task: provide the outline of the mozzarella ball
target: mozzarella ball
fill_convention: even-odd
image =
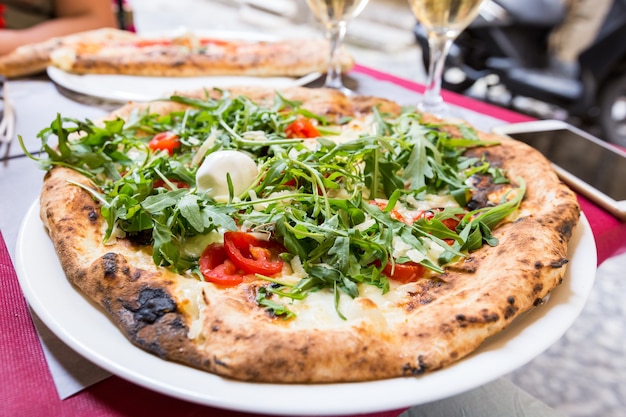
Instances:
[[[258,174],[258,168],[255,161],[245,153],[233,150],[221,150],[209,154],[203,161],[196,174],[196,182],[199,192],[205,192],[217,201],[227,201],[229,196],[228,187],[227,174],[229,174],[231,179],[235,196],[240,194],[252,185]]]

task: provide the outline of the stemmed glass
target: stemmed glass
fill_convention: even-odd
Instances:
[[[345,87],[342,80],[341,57],[341,48],[346,32],[348,22],[359,14],[365,7],[369,0],[307,0],[307,4],[314,14],[324,27],[325,34],[330,43],[330,48],[328,68],[327,74],[324,86],[342,91],[345,95],[353,92]]]
[[[430,53],[430,60],[424,96],[422,100],[418,105],[419,110],[433,114],[441,118],[451,118],[452,114],[441,96],[441,85],[445,61],[451,45],[456,38],[477,16],[480,8],[488,0],[408,0],[412,10],[419,22],[427,30]]]

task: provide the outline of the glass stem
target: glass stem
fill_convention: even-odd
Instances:
[[[327,33],[330,45],[329,65],[327,75],[325,82],[325,87],[337,89],[342,89],[343,85],[341,75],[341,47],[346,32],[347,22],[338,22],[331,24]]]
[[[426,89],[424,93],[424,97],[421,103],[420,110],[435,114],[441,113],[445,106],[441,93],[442,78],[446,57],[453,40],[447,37],[434,35],[429,36],[430,61],[426,84]]]

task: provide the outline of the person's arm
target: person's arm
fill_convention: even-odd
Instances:
[[[50,38],[105,27],[116,27],[117,23],[113,11],[113,5],[111,0],[90,0],[86,1],[76,0],[55,0],[56,18],[41,23],[30,28],[18,30],[0,29],[0,56],[7,53],[22,45],[44,41]]]

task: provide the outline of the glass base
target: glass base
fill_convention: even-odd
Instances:
[[[341,78],[336,78],[330,79],[327,77],[324,87],[327,88],[334,89],[339,91],[345,95],[348,96],[356,94],[356,92],[348,88],[344,85],[343,84]]]
[[[432,115],[440,119],[450,121],[456,121],[463,120],[463,117],[460,111],[456,108],[449,105],[442,100],[437,102],[429,101],[422,101],[417,104],[418,111]]]

